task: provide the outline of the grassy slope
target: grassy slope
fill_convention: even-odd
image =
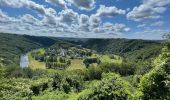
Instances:
[[[29,67],[32,69],[46,69],[45,64],[44,62],[40,62],[36,60],[33,58],[32,57],[30,53],[29,54]]]
[[[122,60],[120,59],[112,59],[107,55],[102,55],[100,58],[102,62],[113,63],[122,63]]]
[[[81,69],[85,69],[86,68],[84,64],[83,65],[83,60],[79,59],[74,59],[72,60],[71,61],[71,65],[69,66],[67,70],[72,70]]]

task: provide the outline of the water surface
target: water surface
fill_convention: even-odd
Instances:
[[[20,62],[20,67],[25,68],[23,67],[28,67],[29,63],[28,54],[23,54],[25,55],[21,55]]]

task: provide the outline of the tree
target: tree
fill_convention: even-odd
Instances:
[[[4,77],[4,69],[2,65],[0,63],[0,79]]]
[[[163,38],[168,40],[167,41],[165,44],[165,45],[169,50],[170,48],[170,33],[167,33],[163,35]]]
[[[147,100],[148,99],[155,99],[166,100],[170,99],[170,76],[169,78],[170,72],[170,63],[165,64],[160,66],[155,67],[152,71],[145,75],[141,78],[140,87],[141,91],[144,93],[143,98],[143,99]]]
[[[87,71],[87,75],[86,78],[90,80],[94,80],[95,79],[100,80],[102,76],[100,75],[102,75],[102,71],[100,67],[96,66],[93,66],[93,65],[89,67]]]
[[[141,90],[143,93],[143,99],[152,99],[169,100],[170,98],[170,59],[169,61],[170,56],[165,56],[165,55],[170,53],[169,49],[165,48],[167,49],[163,49],[163,51],[161,55],[155,60],[159,62],[155,62],[155,67],[150,72],[146,74],[142,77],[139,85]],[[161,64],[160,62],[161,60]]]
[[[96,82],[94,86],[92,85],[93,86],[88,89],[90,91],[88,91],[89,93],[84,94],[80,95],[79,100],[138,100],[140,98],[141,92],[138,91],[133,88],[128,82],[121,78],[118,74],[111,73],[107,73],[102,75],[102,80],[98,82]]]
[[[164,38],[169,40],[170,38],[170,32],[165,34],[164,33],[163,38]]]
[[[124,76],[133,75],[134,75],[136,68],[134,65],[126,63],[120,63],[122,64],[114,63],[103,63],[98,66],[103,70],[101,71],[108,72],[114,72]]]

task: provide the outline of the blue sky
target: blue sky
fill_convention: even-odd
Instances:
[[[67,37],[94,38],[118,38],[153,39],[160,39],[163,34],[170,32],[170,0],[0,0],[0,32],[12,33],[33,35],[44,36]]]

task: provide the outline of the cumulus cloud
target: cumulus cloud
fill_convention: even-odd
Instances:
[[[118,23],[114,24],[107,22],[105,23],[103,23],[103,25],[97,28],[96,27],[94,31],[96,32],[103,33],[105,33],[115,35],[119,35],[123,33],[124,32],[129,32],[130,30],[131,29],[124,24]]]
[[[45,0],[46,2],[56,5],[58,5],[64,8],[68,8],[66,6],[66,2],[63,0]]]
[[[38,19],[33,16],[29,14],[26,14],[20,17],[21,22],[26,23],[33,25],[40,25],[41,23]]]
[[[90,17],[88,15],[82,14],[79,16],[79,29],[85,31],[89,31],[89,23],[90,25],[89,21]]]
[[[112,17],[118,15],[122,15],[126,13],[126,11],[121,9],[116,8],[115,6],[109,7],[105,7],[105,5],[100,5],[100,7],[97,11],[96,16],[107,16]]]
[[[133,10],[128,13],[127,16],[128,19],[136,21],[140,21],[148,19],[157,19],[161,17],[160,14],[164,13],[167,9],[166,10],[166,5],[170,4],[170,0],[143,0],[143,3],[137,7],[137,6],[133,8]]]
[[[3,13],[1,9],[0,12],[0,21],[3,22],[7,20],[8,18],[8,17],[4,12]]]
[[[25,7],[35,11],[41,14],[45,15],[54,14],[55,12],[55,10],[51,8],[47,8],[42,5],[38,4],[33,1],[29,0],[11,0],[13,1],[9,0],[0,0],[0,5],[5,6],[6,6],[14,8],[18,8]]]
[[[12,0],[14,1],[8,0],[0,0],[0,5],[5,6],[3,5],[9,6],[14,8],[18,8],[23,7],[23,5],[21,1],[23,0]]]
[[[95,6],[95,0],[67,0],[68,2],[78,7],[83,10],[90,10],[94,8]]]
[[[25,7],[32,10],[37,12],[43,16],[44,17],[43,20],[45,23],[54,24],[58,23],[57,22],[57,20],[56,11],[52,8],[46,8],[45,6],[38,4],[33,1],[29,0],[12,0],[14,1],[8,0],[0,0],[0,5],[5,6],[6,6],[14,8],[20,8]]]
[[[14,17],[10,17],[4,12],[0,9],[0,23],[5,24],[11,23],[12,22],[16,22],[16,19]]]
[[[78,13],[75,12],[71,9],[67,9],[65,10],[61,10],[63,11],[59,12],[60,21],[66,23],[70,25],[71,24],[79,22],[78,21]]]
[[[104,23],[103,27],[107,29],[105,30],[111,30],[115,32],[126,32],[130,31],[130,28],[125,25],[126,24],[117,23],[113,25],[112,23]]]
[[[113,26],[113,30],[115,30],[117,32],[126,32],[130,31],[130,28],[128,26],[127,28],[125,24],[121,24],[117,23]]]
[[[11,17],[9,16],[5,13],[0,10],[0,31],[4,32],[17,33],[27,34],[31,35],[52,36],[87,36],[98,37],[102,36],[102,37],[106,35],[110,37],[110,36],[114,37],[116,33],[126,32],[130,30],[131,29],[127,28],[124,24],[115,24],[110,26],[109,28],[109,24],[103,25],[103,23],[100,17],[101,16],[111,16],[112,14],[105,13],[105,15],[102,11],[103,14],[97,16],[96,14],[89,15],[83,14],[79,14],[71,9],[67,8],[59,12],[56,12],[55,9],[46,7],[47,6],[42,5],[30,0],[13,0],[15,1],[7,0],[0,0],[0,5],[2,6],[6,6],[14,8],[23,8],[31,9],[31,11],[36,11],[38,15],[41,14],[41,18],[37,18],[37,17],[30,14],[20,15],[15,17]],[[80,0],[82,1],[77,0],[73,0],[69,2],[75,3],[76,1],[76,6],[78,6],[82,9],[92,9],[94,6],[94,0]],[[52,2],[54,0],[45,0],[48,2]],[[121,10],[120,12],[115,12],[113,13],[121,14]],[[82,4],[79,2],[85,2]],[[61,1],[57,0],[59,1],[57,3]],[[86,2],[88,2],[88,3],[84,3]],[[115,9],[118,10],[120,9]]]
[[[79,21],[80,25],[84,25],[82,26],[89,24],[89,16],[85,15],[86,14],[81,14],[79,18]]]
[[[100,17],[99,17],[95,15],[91,15],[89,20],[90,22],[90,24],[91,28],[95,28],[100,26],[101,22],[101,21]]]
[[[36,11],[43,14],[45,13],[45,9],[44,6],[37,4],[35,2],[28,0],[11,0],[13,1],[9,0],[0,0],[0,5],[5,6],[14,7],[12,8],[17,8],[26,7]]]

